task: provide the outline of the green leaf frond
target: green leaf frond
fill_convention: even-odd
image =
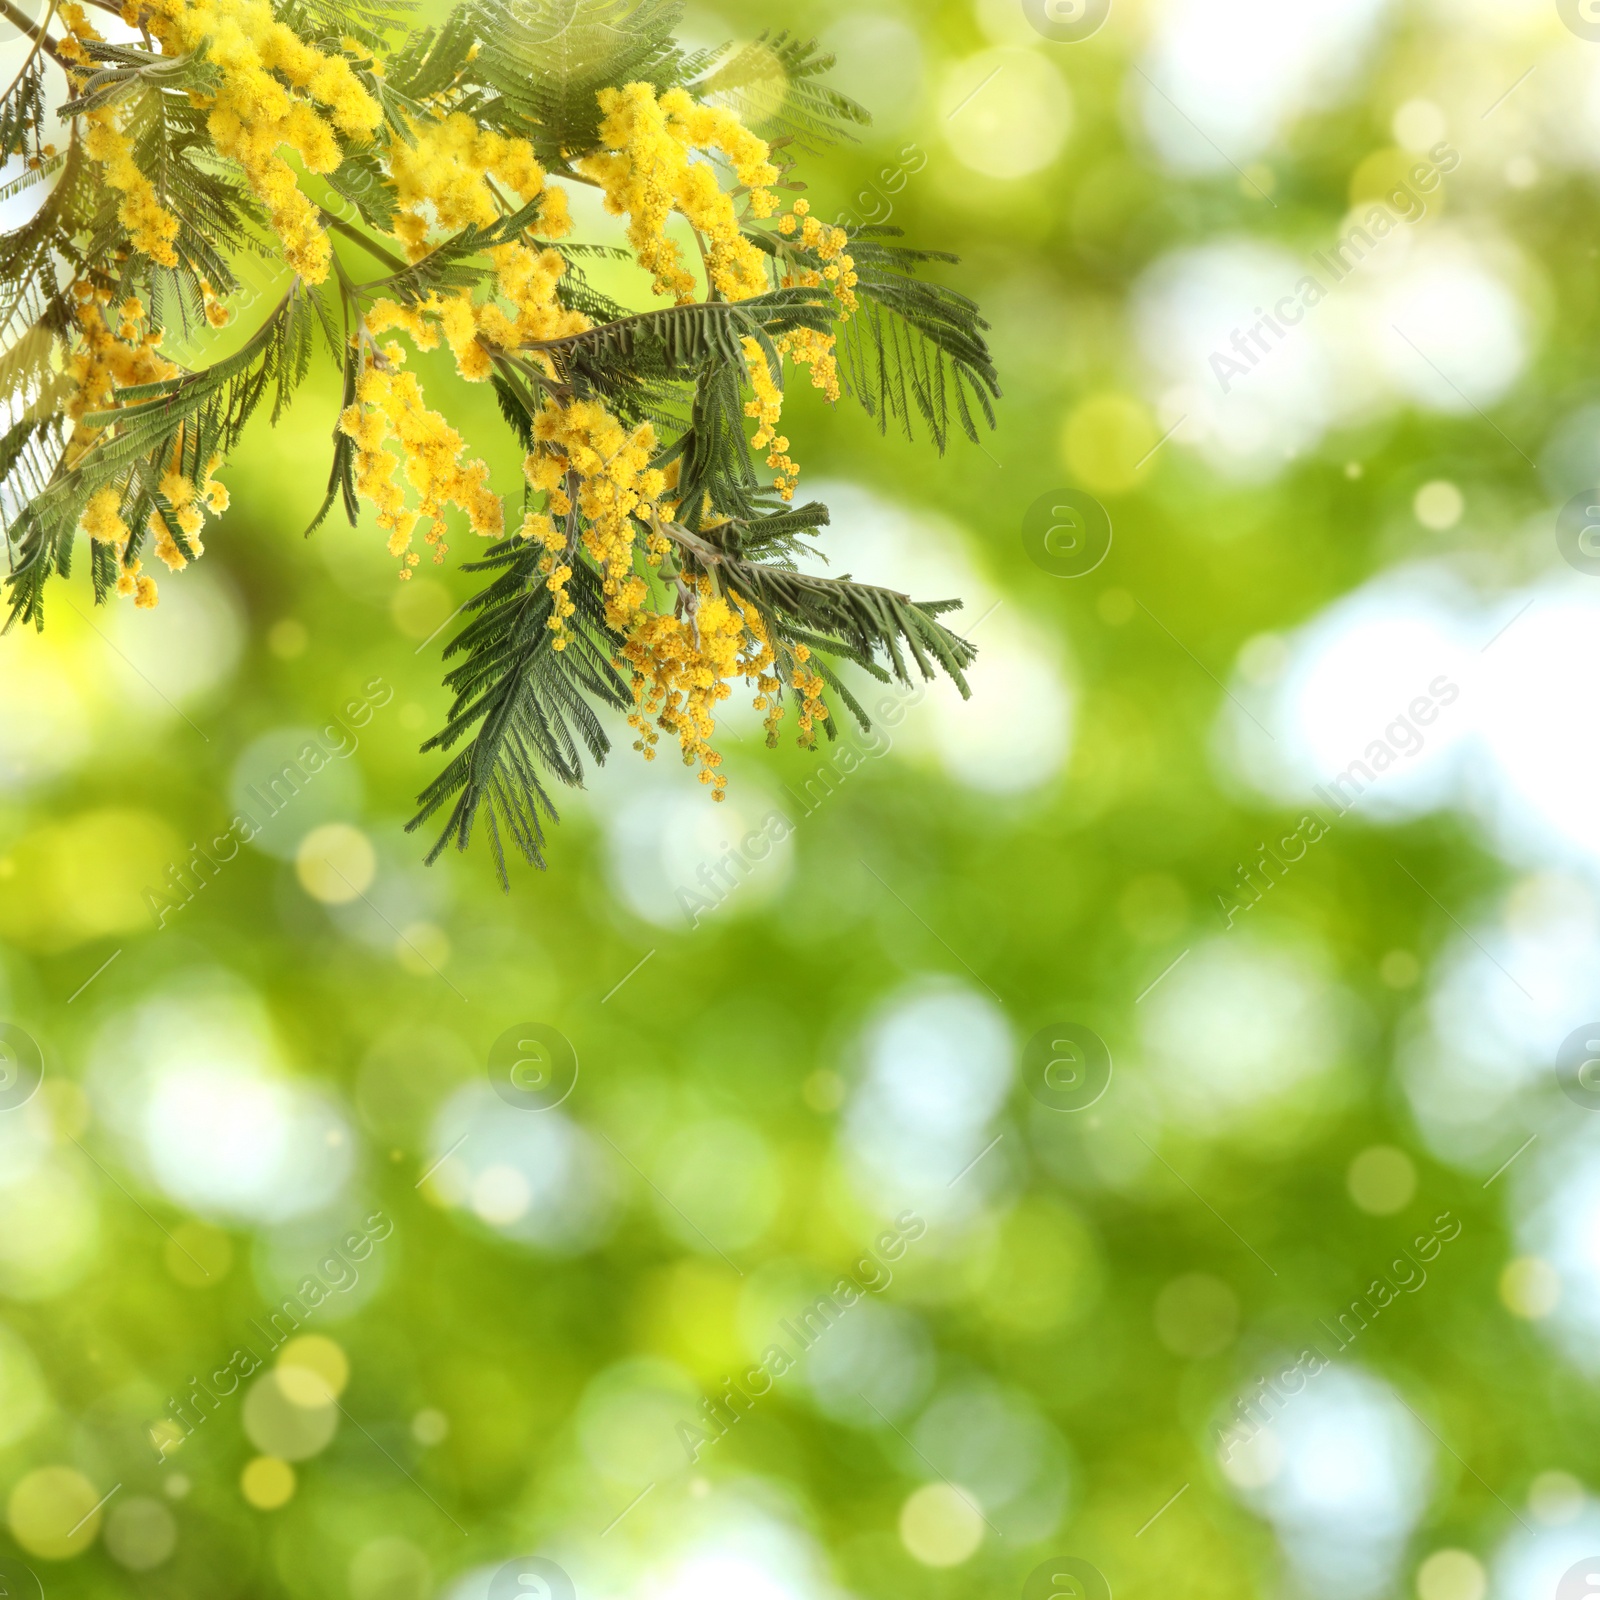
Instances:
[[[781,31],[776,34],[764,32],[754,40],[716,52],[712,64],[686,85],[694,96],[735,109],[745,124],[771,141],[785,141],[813,154],[842,139],[854,140],[845,125],[868,126],[872,120],[865,107],[818,79],[835,64],[834,55],[820,51],[815,40],[805,41]]]
[[[878,225],[853,229],[848,247],[858,279],[859,311],[845,324],[839,342],[840,371],[847,387],[885,432],[891,416],[900,422],[908,439],[914,436],[914,419],[920,416],[941,454],[948,445],[952,413],[969,439],[979,441],[978,417],[992,429],[996,424],[993,401],[1001,396],[998,374],[984,336],[988,326],[972,299],[952,289],[914,276],[927,263],[955,263],[958,258],[948,253],[913,249],[886,242],[900,235],[901,229]]]
[[[683,15],[680,0],[473,0],[474,23],[479,49],[468,75],[484,91],[476,111],[488,123],[530,140],[545,166],[563,170],[570,158],[594,150],[602,117],[597,96],[602,89],[643,81],[662,91],[681,81],[684,57],[673,35]]]
[[[101,432],[70,468],[59,467],[7,523],[7,545],[14,552],[8,627],[20,620],[42,625],[42,590],[50,572],[68,573],[77,523],[93,494],[108,485],[120,489],[123,517],[138,538],[148,515],[168,511],[155,486],[173,465],[198,483],[212,458],[229,453],[266,394],[275,391],[274,420],[308,371],[317,318],[311,302],[316,291],[297,281],[242,348],[211,366],[154,383],[119,390],[116,407],[85,415],[82,424]],[[9,481],[0,476],[0,493]]]
[[[590,242],[540,239],[545,197],[519,206],[491,184],[498,221],[461,228],[410,261],[417,233],[400,227],[393,152],[445,117],[464,114],[482,131],[523,139],[557,182],[588,182],[576,169],[599,147],[600,92],[642,82],[730,109],[770,144],[787,190],[795,151],[819,149],[869,122],[865,110],[825,82],[832,59],[813,42],[779,31],[721,50],[686,50],[677,40],[682,0],[460,0],[435,27],[408,29],[409,0],[271,0],[273,16],[306,44],[342,58],[383,113],[372,133],[345,134],[302,186],[326,230],[332,269],[321,287],[292,276],[262,196],[279,205],[270,185],[219,152],[211,127],[225,75],[204,47],[169,58],[150,41],[86,43],[87,61],[69,65],[49,31],[52,9],[0,98],[0,194],[38,196],[33,216],[0,237],[0,523],[5,535],[9,621],[42,625],[47,579],[70,572],[85,511],[95,501],[87,563],[97,599],[125,580],[152,538],[166,556],[199,554],[166,490],[174,469],[198,486],[264,408],[277,420],[324,346],[339,371],[339,412],[356,403],[366,363],[386,361],[367,325],[376,299],[417,306],[466,294],[479,308],[500,290],[491,251],[514,240],[563,257],[553,295],[588,328],[506,349],[479,339],[501,416],[524,452],[533,448],[546,407],[597,401],[634,442],[615,482],[639,483],[638,426],[653,426],[652,467],[669,475],[633,508],[634,558],[648,613],[674,615],[692,640],[706,595],[730,596],[761,622],[742,641],[750,652],[764,636],[763,692],[803,702],[803,739],[838,732],[814,696],[868,724],[846,676],[907,683],[945,673],[962,689],[975,651],[944,619],[955,604],[817,573],[826,506],[794,505],[771,402],[783,385],[785,339],[810,348],[832,333],[842,382],[883,428],[926,429],[941,451],[957,427],[976,440],[1001,390],[976,305],[926,274],[954,258],[905,246],[892,228],[858,228],[848,235],[857,308],[844,318],[847,283],[781,288],[829,267],[804,237],[747,214],[744,237],[770,261],[770,290],[733,303],[708,284],[701,302],[623,304],[606,270],[643,252]],[[610,751],[609,714],[649,711],[673,728],[671,654],[632,670],[637,585],[608,593],[586,536],[608,462],[566,475],[564,528],[502,539],[466,569],[483,583],[446,651],[451,712],[426,747],[444,766],[419,796],[410,828],[438,827],[428,859],[485,831],[502,882],[514,857],[543,866],[555,784],[577,785]],[[94,332],[93,392],[150,358],[102,336],[82,307],[99,303],[114,338],[130,296],[131,344],[160,328],[189,365],[165,380],[120,389],[87,416],[79,383]],[[267,261],[276,303],[248,334],[212,344],[211,299],[241,289],[250,257]],[[334,417],[327,489],[311,530],[337,506],[355,524],[366,461]],[[84,150],[84,119],[111,111],[129,158],[151,187],[116,187]],[[176,223],[171,266],[140,253],[127,222],[151,197]],[[47,149],[63,70],[69,79],[60,152]],[[719,157],[713,169],[737,209],[753,209]],[[524,507],[551,511],[524,482]]]
[[[507,884],[506,845],[511,844],[530,865],[544,866],[542,813],[553,821],[557,816],[539,775],[544,769],[571,786],[582,785],[585,754],[602,763],[611,744],[590,700],[617,708],[632,707],[632,692],[615,667],[598,574],[577,563],[568,592],[577,610],[569,620],[566,649],[554,651],[549,623],[554,599],[538,575],[541,546],[515,538],[502,542],[466,570],[496,574],[492,583],[467,605],[473,618],[449,644],[446,655],[466,658],[445,679],[455,698],[445,728],[422,748],[447,750],[466,742],[422,796],[407,831],[417,830],[448,805],[445,828],[427,856],[432,861],[452,842],[465,851],[481,815],[501,881]]]

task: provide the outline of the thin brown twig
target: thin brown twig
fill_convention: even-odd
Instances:
[[[0,101],[8,99],[21,81],[48,38],[47,29],[57,12],[57,0],[50,0],[50,4],[43,19],[39,25],[38,33],[27,56],[11,82],[0,97]]]
[[[0,0],[0,15],[17,27],[24,37],[34,38],[35,24],[10,0]],[[65,72],[73,67],[59,52],[54,42],[47,37],[46,29],[49,18],[48,14],[45,21],[38,26],[38,35],[35,41],[35,49],[42,48]],[[51,14],[55,11],[52,5]]]

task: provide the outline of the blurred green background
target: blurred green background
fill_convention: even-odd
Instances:
[[[889,699],[879,730],[816,752],[763,749],[756,713],[731,713],[725,808],[675,766],[619,751],[586,793],[564,795],[547,874],[518,869],[502,895],[483,847],[428,867],[402,824],[436,764],[417,745],[442,722],[441,649],[472,582],[451,561],[400,584],[372,526],[299,536],[325,482],[334,391],[311,387],[224,472],[234,506],[154,612],[92,611],[84,573],[55,595],[48,631],[0,640],[0,1014],[44,1050],[41,1091],[0,1115],[0,1570],[10,1594],[79,1595],[799,1600],[1078,1595],[1571,1600],[1600,1569],[1600,1150],[1586,1065],[1600,1003],[1596,564],[1583,536],[1599,475],[1600,49],[1581,7],[1534,0],[1120,0],[1089,38],[1049,40],[1018,0],[786,0],[689,11],[692,43],[814,31],[840,55],[835,81],[876,113],[860,142],[804,160],[816,210],[890,224],[964,259],[940,274],[982,302],[1006,389],[998,432],[941,458],[794,384],[784,423],[836,567],[935,598],[959,594],[980,656],[969,704],[943,688]],[[518,463],[489,395],[422,357],[430,394],[510,487]],[[1115,536],[1091,572],[1054,516],[1062,491],[1107,511]],[[515,1103],[545,1067],[570,1091],[554,1109]],[[1042,565],[1022,538],[1028,511],[1056,530]],[[264,814],[262,789],[290,760],[303,778]],[[257,1328],[298,1295],[296,1343]],[[581,238],[613,227],[576,195]]]

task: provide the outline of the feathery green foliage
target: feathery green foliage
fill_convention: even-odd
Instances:
[[[929,602],[803,569],[826,508],[788,505],[763,469],[749,421],[781,393],[787,361],[839,361],[842,384],[881,425],[922,423],[942,451],[955,424],[973,439],[1000,391],[974,304],[918,274],[954,258],[893,243],[894,229],[820,229],[803,203],[775,229],[767,189],[799,194],[791,150],[817,152],[867,115],[823,80],[831,58],[783,32],[719,51],[687,51],[677,42],[678,0],[463,0],[436,29],[407,30],[404,5],[367,0],[202,0],[144,0],[135,30],[57,2],[0,104],[1,186],[40,195],[34,213],[0,240],[0,505],[6,531],[10,620],[44,624],[49,581],[69,573],[79,537],[89,538],[96,598],[156,598],[141,557],[181,568],[202,553],[197,535],[218,470],[266,399],[276,421],[327,350],[339,370],[341,398],[326,496],[310,532],[338,505],[353,524],[381,487],[389,457],[361,430],[380,381],[405,385],[371,319],[437,340],[465,301],[475,322],[449,334],[457,358],[490,382],[521,447],[537,453],[566,416],[607,418],[649,444],[652,497],[627,491],[634,577],[605,568],[596,520],[608,463],[588,460],[522,500],[545,537],[503,536],[466,569],[487,579],[447,652],[455,701],[447,726],[424,747],[449,755],[411,825],[445,817],[433,854],[484,825],[502,878],[508,849],[543,865],[550,778],[574,786],[611,748],[604,714],[654,704],[691,759],[705,741],[683,732],[687,687],[650,701],[649,673],[622,660],[634,633],[620,588],[681,625],[677,649],[700,649],[702,615],[743,618],[744,660],[771,707],[816,700],[816,683],[865,723],[840,664],[882,679],[948,674],[963,688],[973,648],[941,620],[956,601]],[[648,106],[706,107],[770,141],[755,169],[719,152],[717,200],[769,286],[730,297],[712,273],[702,193],[695,232],[706,264],[702,291],[670,306],[623,306],[591,283],[584,262],[641,248],[563,239],[564,214],[543,179],[514,193],[492,161],[527,150],[551,181],[604,184],[591,161],[644,159],[607,142],[609,94],[649,84]],[[438,537],[441,427],[417,393],[384,417]],[[507,335],[506,264],[559,251],[548,334]],[[217,45],[206,19],[227,13],[240,27],[287,26],[307,56],[273,45],[257,69]],[[271,307],[242,337],[218,333],[252,256],[278,278]],[[425,237],[462,170],[493,208]],[[192,367],[157,354],[157,329],[210,356]],[[285,181],[273,163],[284,145],[300,150],[309,175]],[[416,513],[390,508],[391,547],[403,553]],[[247,120],[277,94],[289,119],[263,130]],[[372,106],[370,138],[337,121],[352,106]],[[802,737],[838,730],[819,709],[802,717]],[[254,70],[254,101],[229,99],[235,76]]]

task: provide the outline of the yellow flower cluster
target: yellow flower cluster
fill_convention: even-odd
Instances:
[[[582,535],[584,548],[600,572],[608,626],[617,634],[627,634],[649,593],[644,579],[634,572],[634,516],[650,522],[664,518],[659,502],[667,486],[665,475],[648,464],[656,451],[655,433],[648,423],[630,432],[597,401],[582,400],[563,405],[548,399],[534,424],[535,450],[525,459],[524,472],[531,487],[546,493],[549,513],[564,517],[572,510],[574,488],[578,510],[588,524]]]
[[[792,675],[794,687],[803,699],[798,723],[800,744],[814,748],[816,723],[829,717],[828,709],[822,699],[825,683],[818,672],[804,670],[804,665],[810,658],[809,647],[797,643],[793,652],[796,665]]]
[[[473,531],[487,538],[500,537],[504,527],[502,503],[488,488],[488,468],[482,460],[460,462],[464,441],[442,416],[427,407],[415,375],[394,370],[403,352],[392,343],[385,352],[385,365],[369,364],[358,381],[357,400],[340,414],[339,430],[357,443],[355,474],[357,492],[378,507],[378,525],[390,531],[388,549],[397,556],[407,553],[418,518],[430,520],[426,540],[435,547],[435,563],[442,563],[447,547],[443,543],[445,506],[453,504],[465,513]],[[400,446],[408,480],[421,500],[416,511],[407,508],[404,488],[392,480],[397,458],[383,446],[391,434]],[[421,557],[411,552],[401,576],[406,577]]]
[[[779,232],[812,249],[825,264],[821,269],[803,268],[786,274],[782,279],[783,287],[818,287],[827,283],[840,305],[839,321],[845,321],[859,306],[854,291],[858,281],[852,258],[846,253],[848,234],[841,228],[827,226],[809,212],[809,204],[804,198],[796,200],[791,214],[780,217]],[[797,329],[779,339],[779,347],[787,357],[809,368],[813,386],[823,391],[829,401],[836,401],[841,393],[835,353],[836,335],[808,329]]]
[[[780,681],[775,671],[776,656],[764,623],[758,610],[741,602],[745,623],[753,642],[753,653],[745,665],[746,675],[756,680],[757,693],[753,701],[753,708],[764,713],[764,726],[767,746],[775,747],[777,743],[777,730],[784,714],[784,707],[779,697]]]
[[[369,308],[359,335],[368,354],[338,429],[354,442],[356,491],[371,503],[407,578],[421,559],[409,549],[419,521],[442,562],[446,507],[456,506],[480,536],[500,537],[505,517],[483,461],[463,461],[463,437],[428,405],[397,344],[369,344],[393,329],[423,352],[447,345],[464,379],[487,380],[501,352],[521,352],[554,382],[559,373],[542,345],[587,331],[589,318],[559,301],[564,258],[530,236],[559,239],[571,230],[566,191],[550,182],[530,143],[485,129],[458,112],[433,121],[422,116],[383,149],[398,210],[394,231],[412,261],[427,255],[434,232],[493,226],[514,204],[541,200],[540,218],[523,239],[493,247],[494,295],[447,289],[410,304],[380,298]],[[539,576],[552,598],[553,649],[565,650],[575,606],[568,593],[580,556],[596,567],[619,660],[631,667],[637,747],[650,759],[664,729],[719,801],[727,785],[713,738],[716,708],[740,676],[753,683],[771,743],[784,713],[779,653],[759,612],[706,577],[676,577],[677,608],[652,610],[648,569],[661,569],[670,549],[678,470],[652,467],[659,443],[648,423],[630,429],[600,402],[556,386],[536,416],[523,474],[544,501],[516,531],[540,546]],[[168,55],[204,47],[221,74],[207,122],[217,152],[239,163],[297,274],[315,284],[330,271],[331,246],[287,156],[317,175],[334,171],[349,144],[376,136],[384,117],[350,64],[366,54],[348,40],[345,56],[324,54],[275,18],[269,0],[141,0]],[[687,220],[701,248],[709,295],[738,302],[768,288],[770,259],[743,235],[742,224],[777,212],[770,148],[730,111],[640,82],[599,92],[602,150],[577,165],[601,189],[608,212],[628,217],[628,239],[658,292],[689,304],[700,288],[667,230],[674,213]],[[78,286],[78,336],[71,360],[73,418],[113,405],[116,389],[174,375],[137,298],[109,311],[110,293]],[[163,265],[174,265],[177,226],[134,161],[114,111],[90,115],[86,146],[120,196],[119,216],[136,248]],[[204,519],[228,505],[213,459],[196,479],[181,470],[181,445],[159,486],[169,518],[152,519],[153,552],[175,572],[200,553]],[[857,307],[846,233],[819,223],[802,199],[779,222],[779,235],[812,253],[782,281],[831,288],[845,318]],[[798,472],[780,428],[783,394],[757,339],[742,340],[752,395],[744,408],[784,500],[793,498]],[[132,559],[120,488],[105,487],[90,499],[80,523],[86,535],[117,552],[119,591],[154,606],[157,586]],[[809,366],[813,384],[838,396],[832,335],[800,331],[779,341],[780,355]],[[805,743],[828,713],[808,650],[786,651]],[[70,61],[88,60],[80,41],[95,37],[74,0],[64,0]],[[206,320],[220,328],[229,316],[208,283],[201,284]],[[723,162],[736,173],[741,195],[722,189]],[[80,456],[94,436],[80,426],[71,445]]]
[[[104,486],[92,495],[80,519],[79,528],[96,542],[111,546],[115,551],[120,569],[115,588],[120,595],[133,597],[138,608],[151,609],[158,603],[157,586],[152,578],[140,575],[141,563],[137,560],[128,561],[126,553],[131,531],[120,515],[121,491],[114,486]]]
[[[548,515],[528,512],[517,534],[522,539],[539,541],[546,553],[539,561],[539,570],[546,580],[546,587],[554,597],[552,614],[546,625],[556,635],[551,647],[558,651],[565,650],[568,640],[566,618],[573,614],[575,607],[565,590],[574,572],[569,560],[561,558],[566,549],[567,535],[556,527]]]
[[[802,198],[795,201],[791,213],[779,218],[779,233],[792,238],[798,233],[798,242],[815,253],[826,264],[820,269],[806,269],[785,282],[814,286],[824,283],[830,285],[841,302],[843,319],[856,309],[858,303],[853,291],[858,282],[853,260],[846,252],[850,238],[844,229],[827,225],[810,213],[809,202]]]
[[[75,389],[65,409],[76,424],[64,459],[69,466],[80,460],[102,431],[84,426],[80,419],[87,414],[112,407],[116,390],[175,376],[178,369],[156,353],[162,337],[159,329],[141,333],[145,307],[133,296],[117,308],[118,324],[116,332],[108,325],[105,310],[111,299],[109,291],[79,280],[73,287],[78,337],[66,369]],[[120,514],[122,489],[107,484],[91,495],[77,526],[92,540],[114,548],[120,569],[118,593],[134,596],[137,604],[145,609],[157,604],[155,580],[139,577],[139,561],[126,562],[131,531]]]
[[[489,347],[513,351],[527,344],[583,332],[592,324],[581,313],[560,306],[555,287],[565,268],[564,259],[554,249],[535,250],[518,243],[507,243],[488,252],[497,270],[497,288],[511,306],[514,316],[493,300],[475,304],[467,290],[406,305],[385,299],[375,302],[365,318],[367,331],[374,336],[396,328],[406,333],[420,352],[437,348],[441,333],[455,356],[458,372],[469,381],[485,381],[494,370]]]
[[[131,531],[120,515],[121,494],[117,488],[107,485],[96,491],[89,501],[80,519],[79,528],[96,542],[111,545],[121,554],[129,540]]]
[[[147,575],[141,575],[141,562],[135,560],[123,568],[117,580],[116,589],[118,594],[125,597],[132,596],[136,607],[140,609],[153,609],[158,603],[158,589],[155,580]]]
[[[141,332],[145,307],[134,297],[118,307],[118,329],[114,332],[107,322],[105,308],[111,300],[110,292],[81,280],[73,286],[78,337],[66,368],[75,388],[65,410],[75,422],[87,414],[111,407],[116,389],[146,384],[177,375],[178,368],[157,353],[163,336],[159,328]],[[69,449],[69,465],[93,440],[97,431],[80,427],[74,430]]]
[[[777,208],[769,187],[779,176],[766,143],[744,127],[732,111],[698,104],[682,89],[672,89],[658,99],[652,85],[637,82],[620,89],[602,89],[598,97],[604,116],[599,133],[606,150],[579,163],[579,171],[600,185],[608,213],[629,216],[628,236],[638,262],[653,274],[655,292],[673,295],[681,305],[696,298],[695,280],[665,229],[674,208],[684,216],[704,242],[708,280],[715,291],[731,301],[749,298],[766,289],[766,256],[742,236],[732,197],[721,188],[711,162],[691,160],[691,152],[718,149],[729,159],[741,183],[750,189],[750,213],[764,219]]]
[[[338,167],[343,155],[338,135],[355,140],[371,139],[384,117],[344,56],[323,54],[275,17],[267,0],[157,0],[151,27],[168,54],[185,53],[207,43],[209,60],[221,71],[221,82],[210,108],[208,129],[219,152],[239,163],[254,194],[265,205],[289,265],[310,283],[321,283],[330,268],[330,249],[313,205],[299,189],[293,169],[278,152],[288,146],[311,173],[326,174]]]
[[[232,314],[218,297],[209,281],[202,277],[200,284],[203,300],[204,314],[209,325],[214,328],[221,328],[228,325],[232,319]]]
[[[178,259],[173,244],[179,230],[178,219],[161,205],[151,181],[138,167],[115,105],[104,105],[85,115],[84,151],[103,168],[107,185],[122,195],[117,215],[129,234],[133,247],[161,266],[175,267]],[[92,63],[83,43],[102,39],[76,0],[64,0],[57,10],[66,30],[57,50],[64,61],[84,71],[69,73],[76,88],[81,86]]]
[[[123,195],[117,214],[135,248],[163,267],[175,267],[179,261],[174,245],[179,229],[178,219],[160,204],[153,185],[133,159],[130,141],[120,127],[117,108],[106,105],[87,114],[84,147],[87,154],[103,166],[106,183]]]
[[[412,124],[413,142],[395,139],[389,149],[391,175],[401,215],[395,229],[415,260],[427,252],[430,224],[452,233],[472,224],[487,228],[501,217],[490,179],[497,179],[516,193],[524,205],[543,194],[539,231],[553,238],[565,237],[571,226],[565,191],[558,186],[546,186],[546,176],[528,142],[481,129],[473,119],[458,111],[439,122]]]
[[[700,781],[713,789],[713,798],[720,801],[726,791],[727,778],[717,771],[723,759],[708,743],[715,730],[713,707],[732,693],[727,679],[740,673],[745,628],[742,605],[714,593],[708,579],[702,577],[690,595],[688,620],[675,615],[651,614],[641,617],[620,654],[634,669],[633,692],[638,709],[628,719],[640,736],[635,746],[652,760],[658,736],[652,722],[678,737],[685,766],[700,765]]]
[[[775,431],[781,416],[783,396],[771,375],[765,355],[756,339],[746,337],[741,342],[755,398],[745,404],[745,415],[758,419],[758,428],[751,440],[752,447],[758,450],[772,446],[766,460],[768,466],[776,471],[776,488],[785,501],[792,500],[798,477],[798,468],[787,453],[789,440]]]
[[[226,510],[229,503],[228,490],[213,476],[221,461],[220,456],[213,456],[207,465],[201,482],[198,486],[175,466],[162,477],[160,491],[174,510],[174,517],[195,559],[203,554],[204,547],[199,537],[207,510],[217,516]],[[189,560],[163,520],[152,518],[152,526],[155,530],[155,554],[173,571],[181,570]]]

